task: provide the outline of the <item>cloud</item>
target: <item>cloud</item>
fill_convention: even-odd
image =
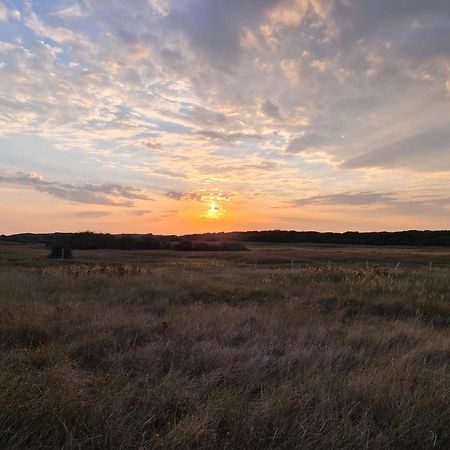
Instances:
[[[294,27],[299,25],[306,19],[308,15],[312,15],[314,20],[317,25],[330,26],[331,24],[329,20],[331,12],[338,1],[332,0],[328,0],[324,1],[320,0],[285,0],[276,2],[274,6],[268,11],[268,17],[271,23],[277,27]]]
[[[162,150],[162,146],[161,143],[157,142],[148,141],[144,141],[142,144],[148,149],[155,150]]]
[[[167,169],[155,169],[153,172],[154,174],[161,175],[171,178],[177,178],[186,179],[187,177],[185,174],[175,171]]]
[[[108,216],[112,213],[105,211],[82,211],[75,213],[76,214],[74,215],[80,218],[94,218],[92,219],[99,218]]]
[[[277,119],[281,117],[280,112],[280,107],[271,101],[270,100],[266,100],[262,103],[261,108],[263,114],[269,117],[273,118],[277,118]]]
[[[410,200],[406,201],[400,198],[400,193],[394,193],[372,192],[345,192],[333,194],[315,196],[293,200],[289,204],[294,207],[317,206],[321,207],[332,206],[348,206],[346,207],[376,206],[377,213],[391,217],[399,215],[409,217],[416,216],[420,217],[425,214],[432,216],[449,216],[450,212],[450,197],[443,196],[431,197],[411,196]],[[402,196],[405,197],[405,192]]]
[[[252,28],[264,20],[265,12],[271,7],[276,4],[277,0],[199,0],[190,2],[187,6],[172,10],[166,19],[172,28],[183,34],[197,54],[199,60],[206,60],[212,67],[228,73],[232,72],[241,56],[240,38],[244,27]]]
[[[98,185],[92,184],[76,185],[50,181],[46,181],[42,176],[34,172],[28,173],[21,173],[19,172],[14,175],[4,175],[0,176],[0,183],[6,183],[19,186],[30,187],[40,192],[46,193],[65,200],[78,203],[130,207],[134,206],[133,200],[151,200],[146,194],[139,190],[132,187],[116,184],[106,184]]]
[[[332,141],[330,137],[322,134],[310,132],[302,136],[293,138],[288,144],[286,148],[286,153],[293,153],[310,152],[320,150],[332,145]]]
[[[236,195],[234,192],[220,190],[222,189],[202,189],[195,191],[180,192],[178,191],[169,191],[165,193],[165,196],[171,199],[179,201],[184,200],[201,201],[203,202],[211,200],[215,200],[221,202],[227,202]]]
[[[203,127],[217,127],[226,125],[228,121],[226,114],[216,111],[210,109],[202,106],[196,105],[191,107],[187,110],[186,115],[187,119],[193,123]]]
[[[341,165],[345,168],[384,167],[414,167],[431,170],[450,170],[450,123],[446,123],[445,125],[433,128],[417,133],[363,154],[349,159]]]
[[[14,9],[9,9],[4,3],[0,1],[0,22],[4,22],[8,21],[9,17],[14,19],[19,20],[21,19],[21,15],[19,11]]]
[[[173,191],[169,191],[165,193],[165,196],[171,199],[179,201],[182,200],[193,200],[197,201],[201,199],[202,194],[198,192],[183,192]]]
[[[201,173],[216,174],[233,174],[245,172],[260,171],[277,171],[280,167],[279,163],[272,161],[265,160],[258,162],[254,163],[229,165],[221,163],[213,164],[207,164],[199,166],[198,169]]]
[[[81,45],[90,48],[90,41],[82,34],[69,28],[61,26],[52,26],[47,24],[36,15],[29,4],[27,5],[27,13],[24,19],[26,25],[38,35],[38,36],[48,38],[59,44],[68,44]]]
[[[147,215],[151,214],[153,212],[150,210],[133,210],[132,213],[133,215],[141,217]]]
[[[197,135],[213,140],[224,141],[222,142],[230,143],[246,139],[261,140],[265,138],[259,134],[253,133],[245,133],[241,132],[229,133],[225,133],[216,131],[206,130],[201,130],[196,132]]]
[[[53,14],[55,15],[62,18],[79,18],[83,16],[83,12],[82,11],[79,4],[77,4],[79,3],[75,4],[57,11]]]
[[[299,87],[301,82],[300,75],[300,62],[296,60],[291,58],[286,58],[288,59],[284,59],[280,62],[280,66],[285,77],[289,80],[293,87]]]
[[[149,2],[155,10],[159,13],[164,16],[167,16],[169,13],[171,8],[170,3],[171,5],[171,0],[149,0]]]
[[[389,203],[395,201],[396,197],[393,193],[362,192],[358,193],[345,192],[341,193],[315,196],[306,198],[296,199],[291,203],[296,206],[319,205],[367,205],[383,203]]]
[[[450,217],[450,197],[439,197],[437,198],[424,200],[416,199],[409,201],[397,201],[384,205],[383,212],[393,215],[416,216],[433,216]]]

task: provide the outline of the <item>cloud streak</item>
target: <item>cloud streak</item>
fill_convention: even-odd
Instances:
[[[237,141],[248,140],[246,139],[255,140],[261,140],[264,138],[260,134],[252,133],[237,132],[231,133],[227,133],[209,130],[200,130],[195,133],[198,135],[205,138],[218,141],[222,141],[226,143],[232,143]]]
[[[306,198],[295,199],[292,204],[296,206],[319,205],[347,205],[351,206],[380,204],[393,202],[396,198],[395,194],[391,193],[365,192],[354,193],[350,192],[314,196]]]
[[[141,191],[132,187],[116,184],[104,184],[100,185],[92,184],[88,184],[78,185],[45,180],[42,176],[34,172],[28,173],[19,173],[12,175],[4,175],[0,176],[0,183],[4,183],[32,188],[40,192],[45,193],[66,200],[77,203],[91,204],[113,206],[133,207],[135,203],[131,200],[151,200],[148,196]]]

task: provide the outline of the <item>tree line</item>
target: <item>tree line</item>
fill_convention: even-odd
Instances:
[[[342,233],[325,232],[303,231],[267,230],[269,231],[253,231],[222,233],[214,233],[196,234],[183,236],[184,239],[201,239],[205,241],[220,241],[231,240],[241,242],[293,243],[334,244],[356,245],[387,246],[450,246],[450,230],[436,231],[431,231],[427,230],[423,231],[414,230],[395,232],[362,232],[350,231]]]
[[[87,231],[75,233],[56,233],[38,234],[26,233],[7,236],[1,235],[0,240],[25,243],[42,243],[50,247],[58,244],[74,250],[107,249],[132,250],[146,250],[169,249],[183,251],[213,251],[228,250],[232,251],[245,250],[245,246],[239,243],[247,242],[332,244],[384,246],[450,246],[450,231],[419,231],[415,230],[395,232],[350,232],[341,233],[306,231],[307,232],[276,230],[256,231],[194,234],[181,236],[171,235],[167,236],[148,234],[120,234],[98,233]]]

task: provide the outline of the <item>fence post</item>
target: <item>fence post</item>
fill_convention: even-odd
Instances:
[[[62,248],[61,251],[61,260],[64,260],[64,248]]]

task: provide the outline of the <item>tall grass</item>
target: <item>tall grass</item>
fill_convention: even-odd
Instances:
[[[450,448],[450,275],[446,269],[356,269],[339,266],[288,270],[226,266],[186,261],[182,264],[121,271],[109,266],[103,270],[75,264],[34,268],[6,266],[0,269],[0,449],[275,449]]]

